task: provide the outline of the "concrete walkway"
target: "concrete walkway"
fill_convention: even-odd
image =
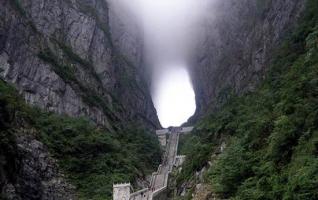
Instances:
[[[158,170],[157,174],[153,174],[151,185],[150,196],[149,200],[155,199],[158,196],[162,193],[166,191],[168,184],[169,173],[171,172],[174,166],[176,157],[177,155],[178,142],[179,138],[179,133],[173,131],[170,135],[169,141],[167,146],[166,149],[165,155],[162,163]]]
[[[142,190],[142,193],[139,191],[130,195],[130,200],[150,200],[154,199],[161,193],[167,189],[169,173],[172,171],[175,161],[177,154],[177,150],[179,135],[179,133],[171,133],[168,144],[166,147],[166,151],[161,165],[158,168],[157,172],[153,172],[151,180],[150,187],[151,188]]]
[[[166,147],[165,155],[163,156],[163,160],[157,171],[152,174],[151,180],[149,188],[142,189],[134,193],[130,193],[130,189],[131,187],[130,183],[120,184],[114,184],[113,187],[114,188],[113,193],[113,200],[158,200],[165,199],[166,191],[167,191],[168,181],[169,175],[173,168],[176,163],[177,153],[179,138],[179,134],[192,132],[193,127],[180,127],[172,130],[167,129],[158,131],[161,134],[166,134],[170,133],[169,136],[168,143]],[[184,156],[179,158],[179,164],[184,160]]]
[[[177,149],[178,143],[179,133],[172,133],[170,136],[168,145],[167,146],[165,155],[162,163],[160,167],[159,168],[157,173],[153,174],[152,179],[151,186],[150,188],[154,191],[155,191],[162,188],[163,187],[167,186],[166,184],[168,177],[169,173],[172,171],[177,153]]]

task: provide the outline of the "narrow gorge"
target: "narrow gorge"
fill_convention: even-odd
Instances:
[[[149,0],[0,0],[0,199],[17,200],[91,200],[113,199],[113,184],[129,182],[134,189],[151,188],[151,175],[165,159],[165,149],[161,145],[155,131],[170,126],[193,126],[191,133],[178,136],[177,155],[185,155],[185,162],[171,171],[164,199],[186,200],[239,199],[318,199],[318,0],[156,0],[154,4]],[[165,103],[171,103],[174,95],[181,97],[165,111],[162,107],[164,99],[159,95],[165,95]],[[174,74],[182,74],[181,87],[170,91],[168,87],[180,84]],[[168,139],[176,140],[176,136],[167,134]]]

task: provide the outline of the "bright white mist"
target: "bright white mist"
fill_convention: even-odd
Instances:
[[[174,126],[179,126],[188,120],[194,113],[196,108],[195,97],[190,77],[189,76],[187,63],[191,55],[195,45],[198,28],[196,26],[201,18],[203,5],[202,0],[137,0],[141,9],[141,21],[143,25],[144,32],[145,52],[147,62],[152,68],[152,97],[161,123],[163,127]],[[182,64],[174,64],[176,63],[184,63]]]
[[[187,121],[188,118],[194,114],[196,108],[195,103],[195,97],[189,75],[184,67],[180,67],[172,66],[170,70],[160,76],[158,80],[157,88],[154,92],[153,97],[155,105],[157,110],[158,116],[161,122],[162,126],[166,127],[171,126],[179,126],[183,123]]]
[[[149,68],[152,76],[152,97],[161,123],[164,127],[173,126],[178,126],[187,121],[187,119],[193,115],[196,109],[195,98],[191,81],[188,71],[189,67],[186,63],[190,63],[196,47],[200,33],[203,32],[200,25],[206,13],[207,3],[214,0],[109,0],[114,4],[122,6],[131,11],[136,18],[136,21],[143,32],[144,46],[144,59],[146,64]]]

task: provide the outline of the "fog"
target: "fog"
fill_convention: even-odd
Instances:
[[[178,126],[185,122],[194,113],[195,109],[195,95],[193,91],[189,75],[185,68],[182,66],[170,66],[169,70],[163,72],[160,76],[156,85],[154,103],[157,108],[158,116],[162,125],[166,127],[173,125]]]
[[[200,25],[206,14],[207,4],[214,0],[112,0],[112,2],[123,7],[134,14],[136,21],[143,32],[144,46],[144,56],[145,63],[151,74],[151,80],[152,97],[161,123],[164,127],[173,126],[179,126],[195,113],[195,97],[192,86],[191,79],[188,72],[193,54],[199,37]]]

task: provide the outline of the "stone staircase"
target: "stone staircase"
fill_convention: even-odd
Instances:
[[[113,185],[113,200],[164,200],[166,194],[168,183],[169,174],[170,174],[174,166],[180,166],[185,159],[185,156],[177,156],[177,152],[179,139],[179,135],[182,133],[187,133],[192,131],[193,127],[176,127],[178,128],[160,130],[156,132],[160,141],[162,145],[166,146],[166,150],[164,155],[163,160],[161,165],[159,165],[158,170],[152,174],[151,180],[148,188],[143,189],[133,193],[130,192],[132,188],[130,183],[116,184]],[[168,142],[163,140],[166,138],[166,134],[170,134]],[[165,137],[162,136],[165,135]]]

